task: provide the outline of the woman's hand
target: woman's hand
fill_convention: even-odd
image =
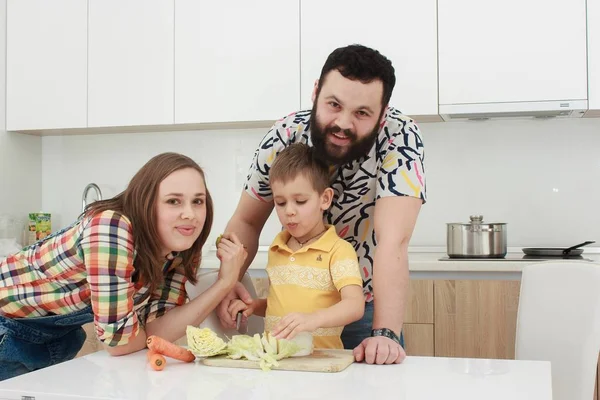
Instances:
[[[217,257],[221,262],[218,278],[232,285],[238,281],[241,269],[247,257],[247,252],[237,236],[233,232],[230,235],[222,237],[217,247]]]

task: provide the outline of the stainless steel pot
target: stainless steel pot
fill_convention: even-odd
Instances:
[[[507,250],[507,238],[506,223],[483,223],[483,216],[475,215],[470,217],[470,223],[447,223],[447,253],[450,258],[502,258],[506,256]]]

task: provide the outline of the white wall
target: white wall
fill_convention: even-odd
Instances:
[[[429,204],[424,205],[412,244],[445,245],[445,222],[468,222],[469,215],[482,214],[486,222],[508,222],[508,246],[564,246],[590,240],[600,241],[600,119],[495,121],[421,125],[425,138]]]
[[[41,145],[42,141],[40,137],[7,132],[4,130],[6,118],[6,99],[4,95],[6,86],[6,7],[6,0],[0,0],[0,93],[3,93],[0,97],[0,215],[5,214],[19,218],[25,223],[28,213],[39,211],[41,204],[41,162],[42,156]]]
[[[423,207],[411,246],[445,246],[447,222],[467,222],[470,215],[480,213],[487,222],[508,222],[508,246],[564,246],[587,240],[600,240],[600,119],[579,119],[575,120],[533,120],[420,124],[426,148],[426,170],[429,202]],[[216,215],[212,239],[223,229],[236,205],[244,178],[256,145],[265,133],[266,129],[151,133],[48,137],[43,138],[43,210],[52,213],[57,228],[73,221],[80,211],[82,190],[88,182],[98,183],[106,197],[113,196],[124,189],[131,176],[153,155],[166,151],[181,152],[197,160],[206,170],[208,185],[216,202]],[[274,213],[260,242],[267,245],[279,228]]]
[[[215,215],[211,243],[225,227],[236,205],[254,152],[254,148],[265,133],[265,129],[236,130],[148,133],[109,134],[72,136],[43,137],[43,210],[53,214],[53,223],[57,227],[63,227],[75,220],[81,211],[81,200],[83,189],[88,183],[93,182],[99,186],[104,198],[112,197],[122,191],[138,169],[154,155],[168,151],[180,152],[193,158],[204,168],[208,187],[215,202]],[[276,220],[273,214],[271,231]]]

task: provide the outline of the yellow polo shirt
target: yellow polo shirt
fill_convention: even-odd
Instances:
[[[286,245],[291,235],[285,230],[278,234],[269,249],[267,271],[270,285],[268,295],[265,322],[265,330],[270,332],[283,316],[293,312],[310,313],[332,306],[341,300],[340,290],[349,284],[363,286],[356,253],[352,245],[338,236],[334,226],[328,226],[327,232],[314,242],[294,252]],[[340,336],[344,326],[330,328],[320,328],[313,332],[315,348],[344,348]]]

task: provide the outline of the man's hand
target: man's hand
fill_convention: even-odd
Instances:
[[[218,274],[218,278],[231,283],[237,281],[247,256],[247,252],[244,246],[239,239],[236,234],[233,233],[227,236],[223,235],[217,246],[216,256],[220,261],[220,266]]]
[[[397,343],[391,339],[383,336],[377,336],[375,337],[370,337],[363,340],[360,345],[353,350],[354,357],[357,362],[365,362],[368,364],[400,364],[406,357],[405,350]]]
[[[299,332],[312,332],[319,328],[317,319],[314,314],[298,313],[290,313],[281,319],[277,325],[272,329],[271,333],[278,339],[293,339]]]
[[[236,326],[236,319],[232,317],[228,311],[230,306],[232,302],[238,299],[242,300],[245,304],[250,305],[253,300],[251,296],[244,286],[244,285],[239,282],[238,281],[235,285],[233,290],[223,299],[219,305],[216,310],[217,315],[219,318],[223,327],[225,328],[234,329]]]

